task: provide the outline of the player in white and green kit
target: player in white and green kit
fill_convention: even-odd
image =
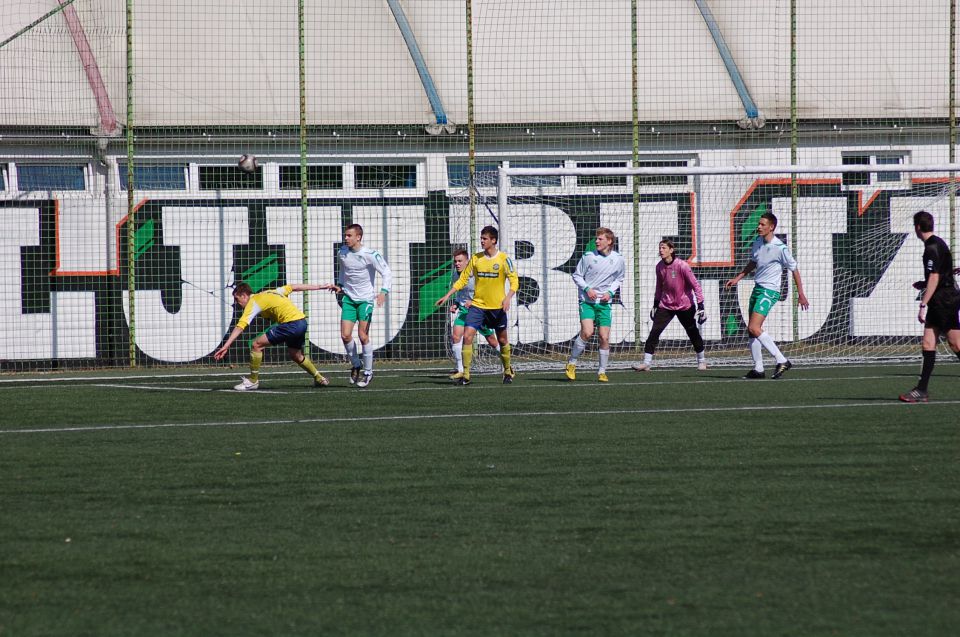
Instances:
[[[754,366],[743,378],[758,379],[765,377],[762,355],[763,347],[773,356],[777,363],[772,378],[779,378],[792,367],[792,363],[783,355],[770,335],[763,330],[763,323],[776,302],[780,300],[780,290],[782,274],[784,269],[792,272],[798,295],[799,306],[804,310],[810,307],[804,292],[798,266],[789,249],[774,233],[777,223],[776,216],[768,212],[760,216],[757,229],[758,236],[750,248],[751,259],[738,275],[726,282],[725,287],[734,287],[748,274],[755,270],[755,286],[750,298],[748,331],[751,337],[749,343]]]
[[[608,382],[606,368],[609,358],[609,339],[611,323],[611,302],[622,284],[625,276],[625,265],[622,256],[613,249],[616,238],[612,230],[602,227],[596,230],[596,249],[583,254],[573,275],[573,279],[579,290],[581,331],[574,340],[569,360],[565,368],[566,377],[572,381],[576,379],[576,366],[578,358],[584,351],[596,328],[599,341],[599,355],[598,382]]]
[[[373,350],[369,336],[369,327],[374,307],[382,307],[392,284],[392,271],[380,253],[362,245],[363,229],[359,224],[351,224],[345,228],[343,244],[338,253],[339,274],[335,290],[342,294],[341,337],[346,352],[351,362],[351,375],[350,382],[362,388],[369,385],[373,376]],[[358,325],[358,335],[362,349],[362,362],[353,339],[354,324]],[[378,272],[381,278],[381,288],[375,287],[375,279]]]
[[[464,330],[466,326],[466,318],[473,301],[475,286],[474,280],[472,277],[466,287],[456,292],[450,310],[452,319],[451,332],[451,345],[457,368],[450,378],[455,381],[463,378],[464,371],[462,351]],[[469,262],[469,253],[463,249],[458,249],[452,254],[457,277],[463,272]],[[493,328],[482,327],[477,331],[485,337],[489,345],[499,352],[500,346]]]

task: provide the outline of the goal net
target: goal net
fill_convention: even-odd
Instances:
[[[468,188],[452,198],[450,212],[451,243],[475,246],[480,226],[491,224],[500,228],[500,248],[515,259],[521,286],[509,313],[514,357],[521,369],[561,367],[580,328],[577,287],[571,276],[583,254],[593,249],[597,227],[611,228],[626,265],[625,279],[612,303],[611,368],[624,367],[641,360],[650,328],[660,241],[673,240],[677,256],[687,261],[701,284],[708,321],[701,326],[710,365],[745,365],[748,361],[747,307],[754,284],[751,274],[734,287],[724,285],[746,266],[760,215],[772,212],[779,220],[775,235],[788,245],[798,263],[809,310],[798,309],[794,279],[786,271],[781,278],[780,295],[764,326],[789,358],[809,365],[915,359],[922,328],[917,321],[917,291],[912,284],[923,278],[921,263],[923,244],[913,234],[912,214],[925,209],[935,216],[937,234],[954,246],[957,222],[953,199],[956,165],[926,166],[870,158],[839,166],[708,167],[665,162],[669,166],[572,168],[501,167],[476,173],[472,215]],[[696,365],[693,349],[679,322],[674,319],[661,336],[654,364],[668,366]],[[480,367],[494,369],[500,364],[492,349],[480,355]],[[596,365],[596,335],[580,364]]]

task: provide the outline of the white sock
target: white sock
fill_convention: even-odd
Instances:
[[[775,359],[778,364],[787,362],[786,358],[782,353],[770,335],[765,331],[757,338],[760,342]]]
[[[373,373],[373,349],[372,345],[368,344],[364,344],[362,347],[362,353],[363,357],[364,369],[365,373]]]
[[[356,342],[352,340],[344,344],[345,350],[351,362],[352,367],[359,367],[361,363],[360,359],[357,354]]]
[[[598,373],[605,373],[606,368],[609,358],[610,349],[599,349],[599,366]]]
[[[498,342],[495,348],[498,353],[501,351],[501,347],[499,343],[500,342]]]
[[[648,353],[644,353],[644,364],[650,366],[648,365],[652,365],[653,355],[653,354]]]
[[[705,351],[702,351],[697,353],[696,354],[698,362],[705,362]]]
[[[586,343],[582,339],[579,334],[575,339],[571,348],[569,363],[575,364],[580,355],[584,352],[586,347]]]
[[[754,364],[754,369],[759,372],[764,372],[764,367],[762,357],[762,346],[759,340],[756,338],[751,337],[749,341],[749,345]]]
[[[457,371],[461,373],[463,372],[463,364],[462,353],[463,343],[462,338],[461,340],[453,344],[452,348],[456,364]]]

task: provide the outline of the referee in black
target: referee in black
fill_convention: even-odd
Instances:
[[[916,387],[898,397],[902,402],[915,403],[928,401],[928,384],[935,364],[937,343],[940,335],[945,334],[951,350],[960,358],[960,293],[955,284],[952,254],[945,242],[934,234],[934,218],[928,211],[919,211],[913,217],[915,233],[924,243],[923,262],[925,280],[913,285],[923,290],[917,320],[924,325],[922,341],[922,367],[920,377]]]

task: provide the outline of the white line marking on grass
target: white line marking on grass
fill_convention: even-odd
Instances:
[[[383,416],[316,418],[254,421],[249,420],[195,423],[168,423],[73,426],[11,430],[0,430],[0,434],[27,434],[149,429],[210,427],[277,426],[308,424],[399,422],[415,420],[463,420],[474,416],[489,419],[532,417],[559,417],[613,415],[648,415],[686,413],[721,413],[725,412],[778,411],[891,407],[904,408],[921,408],[921,405],[910,405],[895,401],[885,403],[871,402],[792,405],[773,405],[726,407],[664,408],[611,410],[553,411],[476,413],[420,414]],[[960,405],[960,399],[922,404],[927,407]]]
[[[138,390],[161,391],[200,392],[211,392],[252,393],[275,394],[285,395],[291,393],[286,391],[270,390],[253,390],[245,392],[240,392],[232,389],[220,388],[199,388],[164,386],[113,384],[98,383],[86,386]]]

